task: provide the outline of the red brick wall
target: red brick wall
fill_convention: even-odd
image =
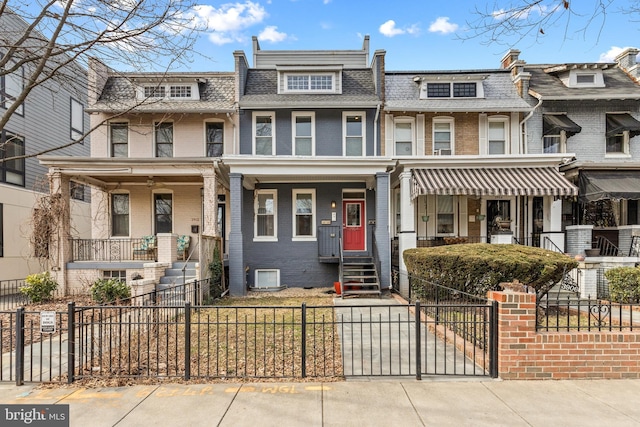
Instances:
[[[605,379],[640,378],[640,332],[605,332],[601,331],[589,332],[536,332],[536,298],[534,294],[496,292],[489,292],[489,298],[498,301],[498,367],[499,377],[503,379],[569,379],[600,378]]]

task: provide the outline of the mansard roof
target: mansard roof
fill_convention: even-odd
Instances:
[[[109,76],[97,102],[85,110],[89,112],[118,112],[132,110],[136,112],[152,113],[157,112],[163,113],[216,112],[233,112],[235,108],[235,77],[233,73],[210,73],[173,73],[160,75],[148,73],[124,74]],[[143,102],[136,98],[136,85],[152,82],[160,82],[197,82],[200,95],[199,100],[157,99],[149,99]]]
[[[531,107],[525,100],[520,97],[508,71],[504,70],[465,70],[463,71],[390,71],[385,73],[385,111],[392,111],[476,112],[530,111]],[[437,80],[443,82],[460,80],[465,78],[482,81],[484,92],[484,97],[472,98],[442,98],[420,99],[420,87],[422,79],[431,80]]]
[[[343,69],[341,73],[342,77],[341,86],[342,92],[338,94],[278,94],[278,71],[274,69],[248,69],[245,92],[240,98],[240,108],[279,108],[290,107],[294,108],[311,107],[329,108],[333,107],[372,108],[377,106],[380,101],[377,96],[373,79],[373,73],[371,69]]]
[[[616,63],[603,63],[575,64],[524,64],[524,71],[531,74],[530,85],[530,91],[541,96],[545,100],[575,100],[640,99],[640,86],[623,70]],[[563,83],[562,78],[563,73],[568,73],[572,70],[591,70],[601,70],[604,81],[604,87],[569,87]]]

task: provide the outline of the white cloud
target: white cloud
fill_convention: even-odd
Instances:
[[[258,35],[258,39],[262,41],[262,40],[267,41],[274,43],[281,42],[287,38],[287,34],[277,31],[277,26],[268,26]]]
[[[250,27],[261,23],[268,15],[263,6],[251,1],[246,1],[242,3],[227,3],[222,5],[218,8],[208,5],[199,5],[194,8],[194,19],[205,25],[208,31],[212,31],[209,35],[209,39],[215,44],[224,44],[243,40],[245,37],[240,33],[244,30]]]
[[[601,54],[598,60],[598,62],[615,62],[615,58],[621,53],[625,50],[629,48],[630,47],[622,47],[612,46],[608,51]]]
[[[408,34],[415,35],[419,33],[419,28],[417,24],[414,24],[408,27],[401,28],[397,28],[394,20],[389,20],[379,26],[379,32],[383,35],[387,37],[393,37],[397,35]]]
[[[492,15],[495,20],[499,20],[514,19],[525,20],[529,18],[532,13],[542,16],[553,13],[557,11],[562,10],[559,5],[553,8],[554,9],[549,9],[547,5],[542,5],[524,6],[520,8],[515,8],[510,10],[500,9],[493,11]]]
[[[332,0],[323,0],[323,4],[325,4],[325,5],[330,3]]]
[[[429,32],[439,33],[443,34],[447,34],[455,32],[459,28],[458,24],[453,23],[449,22],[449,17],[438,17],[429,27]]]

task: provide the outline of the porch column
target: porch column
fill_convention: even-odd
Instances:
[[[391,260],[390,245],[389,222],[389,199],[390,186],[389,181],[389,173],[385,172],[380,172],[376,174],[376,215],[375,238],[377,246],[380,264],[380,272],[381,289],[386,289],[390,288],[391,278]]]
[[[230,215],[229,250],[229,287],[230,295],[235,296],[244,296],[247,292],[245,281],[245,276],[243,254],[243,234],[242,229],[243,207],[243,188],[242,184],[243,178],[242,174],[238,173],[229,173],[230,187],[230,205],[229,203]]]
[[[217,210],[218,206],[217,189],[217,182],[215,173],[202,176],[204,180],[203,199],[203,208],[204,214],[202,235],[214,237],[218,235],[217,220]]]
[[[564,252],[566,252],[565,243],[564,233],[562,233],[562,199],[552,200],[550,211],[550,232],[548,236],[551,240],[558,248]]]
[[[400,232],[398,240],[399,248],[399,263],[400,275],[399,279],[400,287],[400,291],[402,295],[409,295],[409,283],[406,266],[403,259],[403,253],[405,250],[417,247],[416,241],[417,237],[415,229],[415,213],[414,202],[411,198],[411,179],[412,175],[411,171],[406,171],[400,174],[400,192],[401,214],[401,221]]]
[[[52,201],[56,198],[60,198],[60,202],[63,209],[63,215],[58,218],[57,224],[51,224],[54,226],[50,237],[49,258],[49,267],[62,290],[64,295],[68,295],[69,291],[68,287],[67,268],[66,270],[67,263],[71,261],[72,255],[70,237],[70,181],[68,176],[64,175],[55,168],[48,173],[50,188],[50,196]]]

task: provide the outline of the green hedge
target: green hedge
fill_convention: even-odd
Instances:
[[[510,282],[516,279],[526,285],[533,287],[539,295],[543,295],[556,283],[561,279],[565,271],[569,271],[578,266],[576,261],[564,254],[537,248],[520,245],[479,243],[442,246],[430,248],[417,248],[404,251],[403,256],[409,275],[434,283],[480,296],[486,296],[487,291],[496,289],[500,282]]]
[[[619,303],[635,303],[640,301],[640,269],[633,267],[617,267],[605,271],[605,276],[609,283],[609,292],[611,301]]]

